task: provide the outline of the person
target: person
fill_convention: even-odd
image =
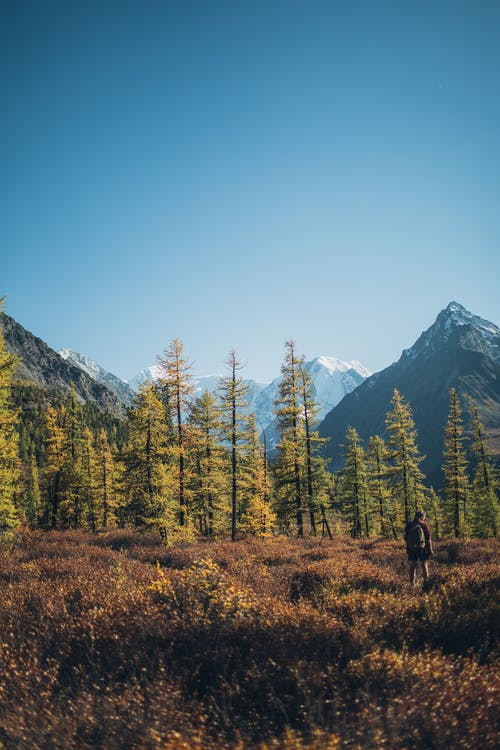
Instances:
[[[415,584],[417,566],[420,561],[422,571],[424,588],[429,580],[428,559],[433,553],[429,523],[428,525],[424,511],[417,511],[413,520],[408,522],[405,529],[405,540],[409,563],[409,573],[411,586]]]

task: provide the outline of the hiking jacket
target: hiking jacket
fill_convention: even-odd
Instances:
[[[420,525],[423,530],[424,534],[425,542],[425,551],[429,556],[431,552],[431,542],[430,529],[429,524],[425,521],[417,520],[419,521],[412,520],[406,524],[405,531],[405,542],[407,542],[410,528],[411,528],[415,525]]]

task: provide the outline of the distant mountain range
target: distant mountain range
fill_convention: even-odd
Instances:
[[[305,363],[305,369],[310,373],[314,396],[320,408],[318,415],[318,422],[348,393],[353,390],[371,375],[370,371],[358,361],[345,362],[334,357],[320,356]],[[277,376],[271,383],[260,383],[250,378],[244,381],[248,388],[248,404],[247,411],[255,414],[257,426],[260,432],[266,431],[269,444],[274,444],[276,437],[276,432],[273,426],[274,420],[275,402],[279,395],[281,376]],[[155,382],[161,377],[161,371],[159,365],[152,365],[139,373],[128,381],[128,385],[136,391],[144,383],[148,381]],[[193,378],[194,394],[199,395],[204,391],[215,392],[220,385],[221,375],[207,375]]]
[[[304,365],[310,373],[316,400],[319,405],[320,435],[330,439],[325,453],[332,458],[333,469],[343,464],[343,444],[348,425],[355,426],[365,441],[373,434],[384,434],[386,417],[394,387],[411,403],[416,423],[420,449],[426,456],[421,468],[437,489],[442,486],[441,466],[443,443],[443,429],[447,419],[450,387],[456,387],[465,408],[467,394],[474,399],[492,439],[492,447],[500,456],[500,329],[494,324],[475,315],[456,302],[440,312],[434,324],[422,334],[411,348],[404,350],[399,360],[380,372],[373,375],[358,361],[345,362],[328,356],[315,357]],[[159,379],[159,369],[157,364],[143,370],[127,382],[110,373],[89,358],[66,348],[58,353],[4,313],[1,317],[7,348],[17,357],[16,379],[37,384],[48,393],[65,395],[73,383],[80,401],[93,403],[102,410],[122,419],[141,383]],[[255,414],[259,430],[264,431],[271,448],[276,442],[277,434],[274,424],[274,410],[279,391],[280,375],[270,383],[259,383],[253,380],[246,381],[249,388],[249,410]],[[195,394],[208,390],[214,393],[220,382],[220,375],[206,375],[194,379]]]
[[[500,454],[500,329],[494,324],[475,315],[456,302],[452,302],[438,315],[434,324],[422,334],[411,348],[404,350],[398,361],[368,378],[331,410],[320,425],[320,435],[330,439],[325,453],[332,458],[334,468],[343,464],[343,444],[348,425],[355,427],[365,441],[373,434],[384,435],[386,417],[393,391],[396,387],[411,405],[418,432],[418,444],[425,457],[422,468],[430,482],[438,489],[444,484],[441,470],[443,446],[443,432],[449,409],[449,389],[455,386],[465,409],[467,405],[466,395],[474,399],[492,439],[492,448]]]
[[[160,369],[157,364],[144,369],[127,382],[106,370],[93,360],[69,348],[56,352],[40,339],[25,329],[11,317],[3,313],[2,317],[6,347],[17,357],[16,379],[35,383],[49,392],[64,396],[73,384],[80,402],[93,402],[101,409],[123,419],[141,384],[149,381],[156,382],[160,376]],[[310,373],[315,397],[320,407],[318,420],[322,419],[344,396],[355,388],[372,373],[358,361],[346,362],[331,357],[321,356],[306,363],[305,367]],[[270,383],[260,383],[250,379],[245,381],[248,387],[248,412],[254,413],[259,431],[266,431],[269,445],[274,445],[277,430],[273,429],[275,401],[279,396],[280,375]],[[221,375],[205,375],[193,379],[194,395],[199,395],[204,391],[215,392],[220,384]]]

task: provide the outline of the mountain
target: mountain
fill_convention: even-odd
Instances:
[[[79,368],[88,374],[94,380],[104,385],[116,395],[125,406],[129,406],[132,402],[134,395],[134,391],[126,381],[107,371],[93,360],[70,349],[64,349],[58,352],[62,358],[69,363]]]
[[[358,361],[345,362],[332,357],[320,356],[305,363],[305,369],[310,373],[314,395],[320,407],[318,421],[322,419],[340,400],[363,382],[372,373]],[[279,396],[280,375],[270,383],[260,383],[251,379],[243,381],[249,387],[248,399],[248,411],[255,414],[258,429],[261,433],[265,430],[270,447],[276,442],[277,434],[273,426],[274,420],[275,401]],[[215,392],[219,386],[221,375],[207,375],[193,379],[194,391],[195,395],[199,395],[205,390]],[[127,382],[135,390],[146,381],[156,382],[160,375],[160,369],[156,364],[143,370]]]
[[[418,432],[418,444],[425,458],[421,466],[430,483],[440,489],[444,483],[441,471],[444,427],[448,417],[449,405],[449,388],[455,387],[461,399],[463,407],[467,408],[466,396],[472,397],[476,403],[492,439],[491,446],[496,453],[500,451],[500,329],[494,324],[475,315],[456,302],[452,302],[440,312],[434,324],[422,334],[411,348],[404,350],[398,361],[367,379],[328,413],[319,428],[321,436],[331,438],[325,453],[332,458],[334,467],[341,465],[343,460],[342,445],[348,425],[355,427],[365,441],[373,434],[384,434],[385,420],[394,388],[398,389],[407,401],[411,404]]]
[[[74,383],[77,396],[82,403],[92,402],[101,410],[121,419],[125,417],[126,409],[124,404],[113,391],[103,384],[98,382],[82,369],[61,356],[48,346],[45,342],[28,331],[7,314],[3,313],[0,317],[3,328],[6,347],[18,360],[15,372],[15,380],[36,384],[48,393],[64,397]]]

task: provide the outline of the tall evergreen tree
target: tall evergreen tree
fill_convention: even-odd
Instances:
[[[60,485],[61,499],[59,506],[59,514],[62,525],[76,527],[81,526],[83,508],[82,487],[82,464],[84,449],[84,423],[82,406],[78,401],[75,389],[73,385],[64,403],[63,442],[62,449],[63,455],[62,480]]]
[[[94,491],[96,504],[98,512],[99,525],[105,528],[115,523],[118,504],[116,488],[116,482],[115,459],[107,438],[106,430],[102,429],[99,433],[97,438],[96,447],[93,456],[93,465],[92,470],[94,481]]]
[[[122,490],[125,498],[126,506],[124,517],[133,524],[172,524],[173,520],[168,501],[168,488],[165,462],[167,450],[163,406],[152,384],[145,384],[139,391],[129,411],[128,430],[129,434],[128,441],[122,454],[123,469],[122,476]]]
[[[192,389],[190,372],[191,365],[184,355],[183,342],[176,338],[165,351],[163,357],[158,359],[161,370],[161,380],[168,386],[168,401],[174,426],[174,442],[178,471],[179,522],[181,527],[186,526],[188,521],[187,497],[186,497],[187,475],[186,457],[187,453],[187,437],[185,419],[189,406]]]
[[[404,400],[399,391],[395,388],[391,402],[391,408],[386,418],[386,429],[388,436],[387,446],[389,450],[390,468],[390,479],[393,496],[403,515],[405,523],[409,521],[422,504],[424,496],[423,474],[420,469],[419,465],[423,459],[420,455],[416,442],[417,438],[417,433],[410,406]]]
[[[445,493],[444,516],[446,532],[453,534],[456,538],[465,536],[467,527],[467,501],[469,493],[469,478],[467,472],[468,462],[463,444],[464,440],[461,410],[458,396],[455,388],[450,388],[450,408],[448,421],[445,428],[444,443],[444,457],[443,472],[445,479]]]
[[[80,515],[79,524],[84,525],[95,533],[100,523],[96,497],[97,489],[94,473],[95,455],[92,432],[89,428],[85,428],[83,432],[81,446],[80,475]]]
[[[44,525],[49,526],[53,529],[57,527],[59,519],[59,509],[61,502],[63,490],[63,472],[65,435],[64,431],[65,411],[63,405],[56,408],[49,405],[46,411],[45,422],[45,464],[43,473],[45,501],[44,518]]]
[[[382,437],[375,435],[370,438],[367,453],[367,463],[369,492],[374,504],[374,513],[378,520],[378,527],[380,534],[384,537],[397,537],[392,496],[388,482],[389,472],[388,462],[389,452]]]
[[[12,378],[15,365],[15,360],[5,348],[3,333],[3,327],[0,322],[0,535],[10,531],[18,524],[18,514],[15,503],[15,495],[20,475],[20,465],[16,427],[19,417],[17,411],[12,408],[11,395]],[[0,301],[0,319],[3,314],[3,297]]]
[[[364,536],[369,537],[372,529],[372,523],[370,501],[368,494],[367,473],[365,453],[357,430],[349,426],[346,436],[346,459],[341,478],[341,508],[344,516],[350,524],[351,534],[355,539]]]
[[[246,438],[245,426],[246,422],[245,408],[247,404],[246,399],[248,388],[239,373],[243,366],[233,349],[229,354],[225,363],[230,373],[222,379],[220,390],[221,396],[221,407],[223,434],[230,445],[231,461],[231,540],[236,541],[237,523],[239,509],[238,504],[238,466],[240,449]]]
[[[498,476],[488,444],[488,436],[485,430],[476,405],[471,398],[470,403],[470,410],[472,421],[472,457],[474,466],[473,489],[473,503],[472,522],[474,533],[479,536],[493,536],[497,538],[500,518],[499,487]]]
[[[290,502],[290,491],[293,493],[298,538],[304,537],[303,509],[303,467],[301,467],[301,440],[303,407],[301,399],[300,382],[300,372],[302,361],[297,355],[294,341],[290,340],[285,343],[285,358],[281,368],[282,377],[280,385],[280,396],[276,403],[276,417],[281,436],[278,447],[279,457],[277,464],[277,477],[279,484],[279,493],[286,501]]]
[[[23,462],[22,475],[23,485],[21,493],[23,503],[22,508],[27,521],[31,527],[35,527],[39,524],[41,508],[41,498],[39,478],[39,471],[35,455],[32,453],[27,460]]]
[[[242,530],[257,535],[265,534],[269,532],[275,520],[270,501],[270,492],[269,475],[264,446],[260,443],[254,415],[249,415],[247,425],[247,435],[241,468],[242,500],[239,518],[239,523]]]
[[[225,449],[219,441],[219,437],[222,425],[220,411],[215,396],[208,391],[204,391],[202,395],[194,399],[191,405],[189,419],[191,431],[190,449],[192,455],[193,471],[191,475],[192,489],[192,502],[193,514],[197,519],[200,532],[211,537],[216,531],[224,527],[224,516],[226,493]]]
[[[314,400],[311,379],[301,360],[299,371],[300,375],[300,386],[302,401],[306,462],[307,494],[311,533],[316,535],[316,510],[320,511],[322,524],[331,540],[332,536],[325,509],[326,495],[326,490],[329,484],[329,479],[325,459],[318,454],[322,446],[326,443],[328,439],[320,438],[318,432],[313,429],[320,409]]]

